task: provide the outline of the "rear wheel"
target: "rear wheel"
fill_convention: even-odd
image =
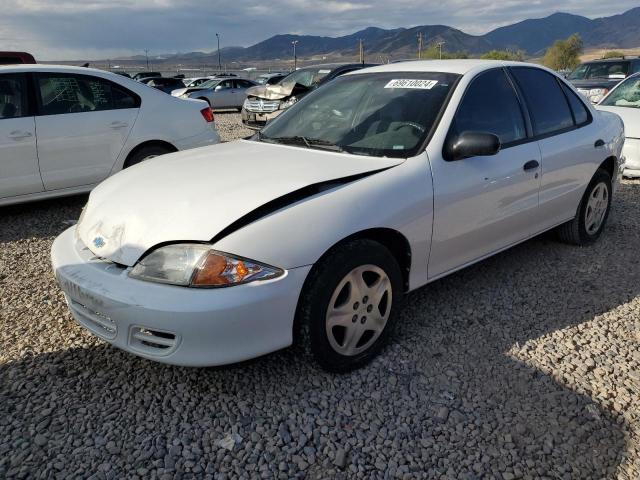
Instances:
[[[123,168],[127,168],[129,167],[158,156],[170,153],[173,151],[167,147],[160,145],[150,145],[142,148],[135,152],[131,157],[127,159]]]
[[[596,241],[599,237],[604,229],[610,210],[612,195],[612,189],[611,178],[608,172],[602,169],[598,169],[587,188],[582,199],[575,218],[568,222],[558,228],[558,232],[559,236],[562,241],[576,245],[587,245]]]
[[[335,249],[315,268],[305,286],[298,309],[297,322],[301,329],[301,346],[324,369],[333,372],[344,372],[360,367],[374,358],[391,334],[397,306],[402,296],[402,277],[400,267],[391,253],[382,244],[369,240],[355,240]]]

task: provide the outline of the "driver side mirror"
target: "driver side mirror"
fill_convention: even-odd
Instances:
[[[219,85],[215,87],[214,91],[220,91],[225,89],[225,87],[221,85]]]
[[[450,160],[461,160],[467,158],[478,156],[492,156],[498,154],[501,148],[501,143],[498,137],[494,134],[483,132],[471,132],[467,131],[451,139],[447,143],[446,153]]]

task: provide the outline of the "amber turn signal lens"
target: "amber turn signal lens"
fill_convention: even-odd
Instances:
[[[227,285],[230,283],[228,279],[223,276],[224,272],[228,269],[228,259],[211,251],[207,256],[201,267],[197,271],[192,281],[192,285]]]

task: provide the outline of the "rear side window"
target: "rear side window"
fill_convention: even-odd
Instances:
[[[572,114],[567,101],[556,78],[547,72],[534,68],[512,67],[511,70],[522,90],[532,117],[533,129],[536,136],[551,134],[574,126]]]
[[[24,75],[0,75],[0,120],[23,117],[28,115],[27,100],[27,93],[26,80]]]
[[[568,100],[575,119],[576,126],[580,126],[589,122],[590,116],[588,111],[584,104],[578,97],[574,91],[565,84],[561,82],[562,89],[563,89]]]
[[[107,81],[99,78],[82,75],[47,73],[38,75],[37,82],[41,103],[40,114],[45,115],[51,115],[109,110],[129,108],[137,108],[139,104],[139,98],[126,90]]]
[[[526,129],[523,113],[512,85],[502,69],[495,69],[481,74],[473,80],[468,88],[456,113],[452,126],[452,132],[455,136],[468,131],[475,132],[491,133],[498,136],[503,146],[522,140],[526,138]]]
[[[632,73],[636,73],[640,72],[640,61],[635,61],[637,62],[633,62],[633,67]]]

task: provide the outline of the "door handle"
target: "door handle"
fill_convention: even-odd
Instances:
[[[117,122],[112,122],[110,125],[111,128],[116,129],[128,127],[128,123],[124,122],[120,122],[116,121]]]
[[[600,139],[599,139],[595,142],[594,147],[596,148],[600,148],[605,146],[605,144],[604,140]]]
[[[531,160],[527,162],[526,162],[523,167],[524,171],[528,171],[536,169],[539,167],[539,162],[536,160]]]
[[[14,132],[10,132],[9,137],[15,140],[32,137],[34,135],[30,132],[22,131],[12,131]]]

